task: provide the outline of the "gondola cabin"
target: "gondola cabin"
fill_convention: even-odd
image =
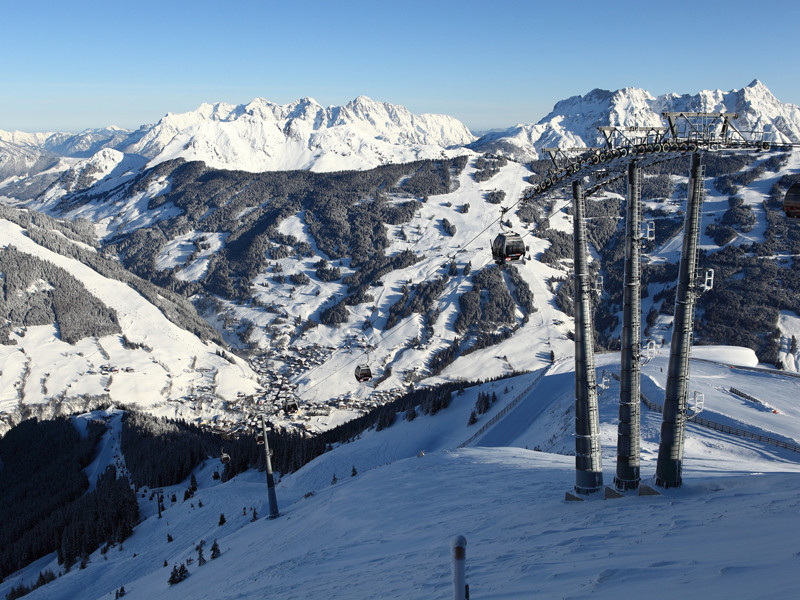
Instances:
[[[492,253],[494,261],[500,266],[508,262],[517,261],[525,254],[525,247],[521,236],[512,232],[504,232],[499,234],[494,240],[492,244]]]
[[[355,371],[355,375],[356,381],[360,382],[364,382],[369,381],[372,377],[371,369],[368,364],[363,364],[356,367]]]
[[[261,445],[265,444],[265,437],[263,433],[260,433],[256,435],[256,441],[257,445]]]
[[[790,186],[784,198],[784,211],[787,218],[791,220],[800,222],[800,183],[795,183]]]
[[[222,464],[228,464],[230,461],[230,457],[227,453],[223,452],[221,455],[220,460]]]

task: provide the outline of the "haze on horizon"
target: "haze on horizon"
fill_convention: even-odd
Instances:
[[[434,3],[411,0],[400,6],[359,0],[335,5],[313,0],[298,6],[234,0],[223,7],[207,0],[166,3],[147,0],[133,5],[82,0],[68,4],[47,0],[35,4],[5,3],[5,29],[0,44],[6,63],[0,74],[0,129],[28,131],[77,131],[114,125],[129,129],[157,121],[168,112],[187,112],[206,102],[247,103],[258,96],[282,105],[308,95],[324,106],[345,104],[360,95],[406,107],[415,114],[434,113],[455,116],[474,132],[540,121],[559,100],[598,88],[640,87],[655,95],[666,93],[694,94],[704,89],[736,90],[759,78],[781,101],[800,104],[800,83],[793,75],[800,53],[782,25],[800,18],[800,5],[790,0],[764,0],[756,13],[747,0],[734,0],[723,7],[711,0],[671,2],[668,10],[625,0],[608,4],[579,0],[565,9],[563,3],[499,0],[489,6],[476,0]]]

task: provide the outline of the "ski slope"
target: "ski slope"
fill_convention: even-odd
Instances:
[[[352,442],[337,447],[277,483],[280,518],[251,520],[254,507],[260,517],[268,513],[264,473],[247,472],[223,484],[210,477],[219,464],[210,460],[195,472],[200,488],[190,501],[170,503],[160,520],[148,492],[140,500],[144,520],[121,548],[94,554],[85,570],[76,569],[30,594],[31,598],[106,598],[123,584],[130,599],[361,598],[425,599],[451,597],[450,539],[459,533],[467,537],[467,578],[473,598],[616,598],[623,595],[753,598],[791,598],[800,592],[797,580],[800,480],[800,454],[688,424],[682,486],[649,498],[633,494],[607,501],[598,494],[579,504],[563,501],[575,483],[574,458],[562,453],[573,449],[572,368],[568,360],[550,368],[513,409],[470,448],[455,448],[536,380],[538,372],[467,389],[443,411],[408,422],[401,417],[383,432],[368,431]],[[798,380],[693,360],[690,387],[706,386],[706,416],[733,420],[797,440],[798,414],[789,410],[800,389]],[[599,394],[604,477],[607,484],[613,480],[616,440],[617,382],[613,379]],[[660,414],[642,410],[642,477],[649,483],[655,470]],[[771,397],[779,413],[767,413],[755,405],[731,401],[721,387],[757,390]],[[44,567],[59,571],[52,555],[0,583],[0,595],[21,581],[31,582]],[[495,393],[499,400],[471,427],[466,423],[479,392]],[[206,539],[206,559],[213,539],[219,540],[222,557],[197,567],[195,545]],[[172,566],[193,556],[189,577],[173,588],[166,583]],[[726,361],[750,366],[749,350],[718,348],[715,353]],[[664,356],[656,356],[644,368],[643,377],[658,387]],[[597,371],[618,369],[618,354],[597,355]],[[164,491],[181,497],[189,482]],[[517,410],[531,410],[529,424]],[[226,515],[226,525],[218,526],[220,512]]]

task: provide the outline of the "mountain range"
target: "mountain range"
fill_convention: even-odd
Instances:
[[[662,111],[737,112],[739,117],[734,123],[742,131],[762,131],[772,141],[800,141],[800,110],[796,105],[779,102],[764,84],[757,80],[740,89],[728,91],[702,91],[694,95],[665,94],[655,97],[641,88],[625,88],[613,92],[599,89],[560,101],[551,112],[535,124],[521,124],[476,138],[463,123],[448,115],[413,115],[406,108],[361,96],[343,106],[323,107],[309,97],[282,106],[258,97],[246,105],[204,104],[191,112],[165,115],[158,123],[130,131],[117,128],[91,129],[76,134],[7,132],[0,130],[0,193],[12,197],[31,197],[32,192],[18,185],[17,178],[45,172],[50,176],[81,159],[86,159],[106,148],[143,158],[149,167],[174,158],[203,161],[208,167],[256,172],[301,169],[328,171],[372,168],[384,164],[453,156],[469,152],[490,152],[522,161],[538,160],[542,147],[578,147],[599,145],[598,125],[660,126]]]
[[[78,244],[111,258],[139,278],[188,297],[228,344],[245,356],[295,347],[348,348],[348,357],[335,352],[323,360],[336,374],[324,391],[310,379],[296,378],[302,395],[319,403],[325,394],[366,399],[374,392],[369,386],[354,389],[343,366],[357,359],[360,346],[388,392],[443,371],[463,377],[484,345],[498,350],[482,367],[487,377],[536,367],[539,362],[520,352],[523,338],[545,357],[570,353],[571,299],[568,286],[570,217],[556,192],[527,205],[515,206],[525,187],[541,175],[542,165],[505,159],[498,152],[519,156],[535,152],[538,144],[593,144],[592,127],[605,123],[655,123],[660,109],[740,110],[740,128],[773,126],[790,140],[800,128],[796,107],[779,103],[759,81],[740,90],[654,98],[642,90],[596,91],[563,101],[538,125],[526,127],[525,144],[516,146],[512,128],[504,137],[494,133],[477,140],[455,119],[433,115],[413,116],[404,109],[361,97],[344,107],[324,109],[308,98],[283,107],[259,99],[245,106],[207,105],[130,133],[112,128],[74,135],[3,133],[1,143],[16,150],[4,164],[10,169],[26,165],[29,171],[6,178],[0,185],[6,204],[18,207],[5,218],[33,233],[57,227],[48,237],[75,236],[68,224],[79,224]],[[794,253],[794,230],[774,221],[774,195],[796,176],[796,155],[775,154],[766,160],[753,154],[722,157],[708,155],[710,180],[701,243],[710,258],[707,266],[728,273],[701,303],[698,339],[749,346],[765,361],[794,369],[797,353],[791,347],[794,271],[774,274],[762,258],[729,253],[756,242],[756,255],[785,257]],[[671,293],[678,257],[687,166],[676,159],[669,168],[645,176],[646,211],[656,226],[656,242],[645,248],[649,261],[643,312],[664,343],[670,337]],[[588,205],[592,249],[600,255],[593,268],[606,279],[608,289],[594,316],[603,348],[614,348],[621,316],[621,251],[618,215],[625,189],[613,186]],[[530,261],[495,277],[487,248],[497,230],[501,206],[512,204],[504,224],[525,233]],[[302,161],[308,169],[253,172],[240,164],[236,171],[193,160],[213,149],[224,165],[264,159],[266,139],[280,144],[272,149],[284,164],[298,156],[292,149],[319,143]],[[192,399],[177,411],[203,420],[219,413],[220,404],[197,410],[191,385],[167,387],[149,403]],[[7,378],[6,407],[15,407],[25,371],[21,365],[16,377]],[[127,403],[121,386],[100,385],[97,380],[86,391]],[[16,326],[44,322],[49,317],[27,318],[13,302],[7,310]],[[35,345],[25,351],[45,372],[51,356]],[[48,384],[43,396],[74,393],[66,376],[60,385]],[[321,166],[342,159],[354,170],[328,172]],[[389,164],[367,168],[380,145]],[[759,264],[745,287],[741,278],[749,260]],[[785,281],[781,294],[769,293],[771,276]],[[359,146],[358,157],[325,150]],[[247,142],[248,151],[232,152],[234,139]],[[434,158],[401,162],[420,153]],[[271,357],[275,364],[288,366],[290,359]],[[43,216],[32,222],[25,209]],[[67,220],[61,226],[44,215]]]
[[[800,178],[800,151],[706,153],[699,267],[715,269],[714,287],[698,298],[689,386],[712,426],[688,420],[682,487],[658,495],[564,502],[575,476],[571,197],[558,187],[525,203],[517,201],[547,170],[537,159],[540,147],[595,145],[597,124],[659,125],[662,110],[738,111],[741,130],[767,130],[777,140],[798,141],[798,108],[778,102],[758,80],[741,90],[655,97],[642,90],[595,91],[562,101],[540,122],[476,138],[454,118],[422,115],[360,97],[344,107],[323,108],[308,98],[282,107],[260,99],[241,106],[210,104],[132,132],[111,128],[72,134],[0,133],[0,484],[3,536],[0,594],[36,598],[249,598],[253,597],[430,598],[449,594],[450,541],[459,533],[468,537],[467,579],[476,598],[614,596],[636,593],[664,599],[688,588],[697,596],[790,597],[797,594],[798,366],[800,362],[800,228],[782,218],[782,194]],[[642,482],[649,485],[659,445],[659,403],[665,392],[688,179],[688,157],[677,153],[642,171],[643,216],[654,223],[655,239],[642,241],[642,419]],[[586,200],[595,321],[599,432],[606,482],[610,484],[617,445],[622,287],[624,186],[612,182]],[[46,436],[32,448],[22,437],[60,414],[82,455],[71,497],[42,511],[58,486],[45,458],[70,455]],[[264,450],[251,435],[263,412],[270,421],[281,516],[265,520]],[[520,262],[498,269],[489,250],[495,235],[508,229],[521,233],[527,252]],[[74,508],[114,480],[136,512],[117,520],[111,509]],[[370,382],[355,382],[353,368],[365,364],[373,371]],[[89,545],[89,522],[107,530]]]

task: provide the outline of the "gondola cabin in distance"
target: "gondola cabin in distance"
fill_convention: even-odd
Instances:
[[[784,211],[787,218],[792,221],[800,222],[800,183],[795,183],[790,186],[784,198]]]
[[[508,262],[517,261],[524,255],[525,251],[524,243],[520,235],[513,232],[501,232],[494,240],[492,244],[492,253],[494,261],[500,266]]]
[[[355,375],[356,381],[360,382],[364,382],[369,381],[372,377],[371,370],[368,364],[363,364],[356,367],[355,371]]]

